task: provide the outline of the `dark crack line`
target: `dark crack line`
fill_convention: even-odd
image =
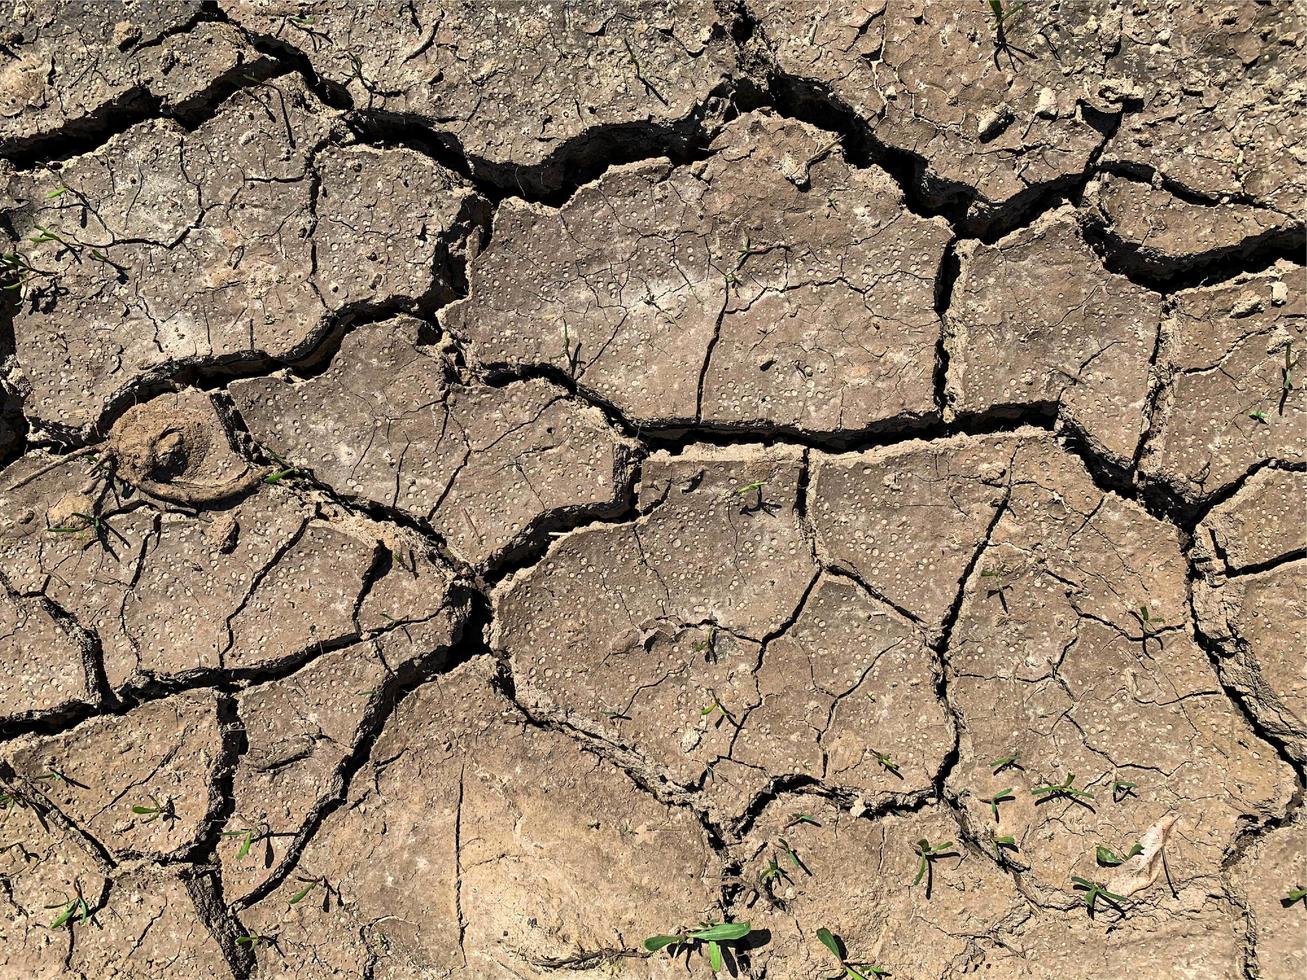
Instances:
[[[328,816],[345,803],[355,775],[371,757],[373,747],[401,702],[425,681],[449,672],[475,654],[484,652],[485,612],[478,613],[477,593],[456,586],[457,599],[470,605],[470,611],[457,626],[453,643],[448,647],[440,647],[404,662],[387,679],[379,693],[370,700],[357,727],[354,741],[348,754],[336,767],[324,792],[310,809],[287,847],[285,855],[261,882],[245,894],[231,902],[232,909],[238,912],[250,907],[276,890],[298,866],[303,854]]]

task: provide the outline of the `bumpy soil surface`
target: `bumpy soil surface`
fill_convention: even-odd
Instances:
[[[756,980],[815,980],[844,972],[817,930],[838,936],[856,978],[1303,978],[1307,968],[1307,749],[1307,360],[1303,217],[1307,184],[1307,19],[1291,0],[987,2],[983,0],[518,0],[2,2],[0,64],[0,978],[663,978],[710,973],[707,944],[644,955],[646,936],[747,920],[751,933],[724,943],[724,971]]]

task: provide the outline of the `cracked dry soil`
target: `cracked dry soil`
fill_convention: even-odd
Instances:
[[[985,0],[323,0],[5,0],[0,75],[0,978],[663,978],[710,973],[707,948],[643,955],[643,939],[709,922],[749,922],[751,935],[725,944],[725,971],[756,980],[817,980],[845,970],[816,935],[829,928],[858,974],[916,978],[1285,978],[1307,973],[1307,748],[1307,396],[1304,198],[1307,193],[1307,19],[1292,0],[1053,0],[992,6]]]

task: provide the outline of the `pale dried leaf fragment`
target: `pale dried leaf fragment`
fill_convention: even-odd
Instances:
[[[1153,824],[1140,840],[1143,850],[1133,858],[1123,864],[1120,870],[1108,883],[1107,890],[1126,897],[1130,897],[1152,886],[1162,872],[1164,863],[1163,850],[1179,817],[1175,814],[1168,814]]]

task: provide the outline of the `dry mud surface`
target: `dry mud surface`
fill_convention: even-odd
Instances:
[[[1307,19],[1291,0],[1003,2],[979,0],[516,0],[2,2],[0,62],[0,978],[670,978],[712,971],[707,942],[645,955],[645,937],[748,921],[750,934],[721,943],[724,972],[748,978],[1284,978],[1307,977],[1307,656],[1307,361],[1303,215],[1307,182]]]

